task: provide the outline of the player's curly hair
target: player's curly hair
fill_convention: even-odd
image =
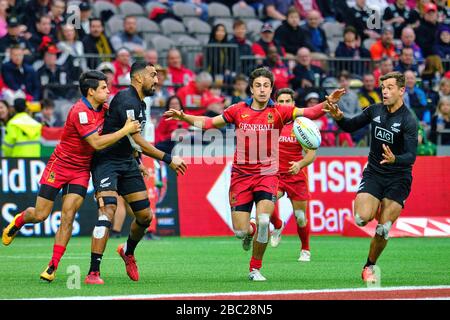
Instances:
[[[99,71],[94,70],[90,70],[81,74],[79,81],[80,90],[81,94],[86,98],[88,94],[88,90],[91,88],[95,90],[98,88],[100,80],[101,81],[107,81],[107,78],[105,74]]]
[[[396,83],[399,89],[400,88],[404,88],[405,86],[405,77],[403,73],[395,71],[396,72],[390,72],[380,77],[380,82],[393,78],[396,79]]]
[[[253,87],[253,83],[256,78],[260,77],[264,77],[269,79],[271,83],[271,87],[273,88],[274,84],[274,77],[273,73],[267,68],[265,67],[261,67],[252,71],[250,75],[249,81],[250,87]]]

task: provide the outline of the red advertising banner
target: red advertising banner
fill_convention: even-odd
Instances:
[[[233,235],[231,222],[230,209],[228,203],[228,191],[231,173],[231,158],[203,159],[198,158],[191,161],[186,175],[178,177],[180,233],[183,236],[198,236]],[[334,157],[323,156],[317,158],[313,164],[308,167],[309,186],[312,197],[307,206],[312,234],[342,234],[345,219],[353,216],[353,203],[367,158],[362,156]],[[412,191],[405,205],[402,217],[421,217],[425,216],[450,217],[450,206],[446,198],[450,191],[450,175],[448,171],[450,164],[450,157],[418,157],[413,170],[413,180]],[[284,234],[296,234],[296,229],[291,206],[288,198],[282,198],[278,203],[282,219],[287,222]]]

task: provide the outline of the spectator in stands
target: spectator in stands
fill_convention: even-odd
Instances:
[[[340,109],[344,112],[345,116],[351,118],[357,115],[362,112],[362,111],[359,105],[358,95],[350,88],[350,83],[351,77],[349,72],[345,70],[342,70],[338,77],[339,85],[340,88],[345,88],[346,92],[341,98],[338,104]]]
[[[90,31],[89,21],[92,15],[92,9],[90,4],[88,1],[84,1],[79,4],[79,10],[80,14],[79,16],[80,26],[81,27],[76,29],[78,34],[78,39],[83,39]]]
[[[370,53],[367,49],[360,45],[360,39],[358,39],[358,35],[356,29],[352,26],[347,26],[344,30],[343,41],[340,41],[336,49],[335,53],[335,57],[350,58],[356,59],[363,58],[369,58],[371,57]]]
[[[446,78],[442,78],[439,87],[439,94],[440,98],[441,98],[445,97],[450,99],[450,79]]]
[[[423,54],[425,58],[432,54],[433,54],[433,47],[436,42],[435,34],[436,35],[438,28],[438,21],[437,8],[434,3],[427,3],[423,5],[424,11],[424,17],[420,20],[420,24],[415,30],[417,43],[422,50]]]
[[[302,31],[304,31],[306,38],[307,45],[311,48],[311,51],[315,52],[319,52],[328,55],[330,54],[326,35],[324,31],[320,26],[322,21],[322,17],[320,12],[316,10],[313,10],[307,13],[307,24],[301,27]]]
[[[26,5],[25,9],[25,13],[23,17],[24,21],[23,20],[24,24],[26,24],[29,31],[34,30],[35,26],[39,19],[39,17],[47,15],[50,9],[50,0],[30,0]]]
[[[244,100],[248,98],[249,97],[248,88],[248,81],[247,77],[243,74],[240,74],[235,77],[233,87],[233,92],[232,97],[231,104],[234,104]]]
[[[167,84],[167,69],[159,65],[155,65],[155,68],[157,72],[158,82],[155,87],[154,93],[152,97],[153,101],[152,107],[164,107],[169,97],[174,95],[175,94],[173,89],[168,87]]]
[[[178,90],[177,95],[180,98],[186,114],[198,115],[202,115],[206,112],[206,108],[205,101],[212,96],[210,89],[212,85],[213,81],[212,76],[207,72],[201,72],[195,77],[195,81],[191,81],[188,85]]]
[[[408,26],[413,25],[411,26],[418,27],[420,17],[417,11],[409,9],[406,5],[406,0],[396,0],[395,3],[389,5],[385,10],[383,16],[383,23],[391,25],[394,29],[394,38],[398,39],[401,35],[403,29]]]
[[[264,8],[265,13],[268,19],[283,21],[285,20],[288,12],[288,10],[293,4],[293,0],[263,0]]]
[[[379,88],[381,84],[380,85],[379,78],[382,76],[390,72],[394,71],[394,65],[392,59],[388,57],[386,57],[381,60],[380,67],[375,69],[373,72],[374,77],[375,79],[376,87]]]
[[[222,96],[213,95],[205,100],[204,104],[206,105],[206,109],[205,116],[207,117],[211,117],[211,118],[222,114],[224,110],[224,104],[225,98]]]
[[[237,63],[232,55],[232,51],[230,47],[223,47],[220,45],[228,45],[227,34],[224,24],[219,23],[214,26],[211,31],[205,58],[206,60],[207,71],[212,75],[215,81],[223,82],[223,81],[227,82],[225,78],[229,79],[231,75],[231,71],[236,69]]]
[[[112,63],[108,62],[103,62],[95,69],[102,72],[106,75],[108,88],[110,93],[108,98],[108,102],[110,102],[115,95],[120,91],[118,87],[114,86],[113,84],[115,73],[115,69]]]
[[[378,39],[380,35],[373,29],[369,28],[370,24],[369,20],[372,19],[373,10],[370,9],[366,4],[366,0],[355,0],[355,6],[351,7],[348,12],[347,16],[344,16],[343,19],[347,26],[350,25],[354,27],[357,31],[362,41],[368,38],[374,39]]]
[[[307,48],[303,47],[298,50],[296,58],[297,58],[297,63],[293,71],[294,78],[290,82],[294,90],[310,88],[311,87],[319,87],[326,76],[325,72],[319,67],[311,64],[311,51]]]
[[[416,37],[414,30],[410,27],[405,27],[401,32],[401,41],[400,45],[397,49],[398,53],[400,53],[401,49],[404,48],[413,48],[414,58],[416,62],[420,63],[424,60],[421,48],[417,45],[415,41]]]
[[[373,75],[368,73],[363,76],[363,85],[360,89],[358,95],[359,100],[359,104],[362,109],[364,109],[370,105],[377,103],[381,103],[382,101],[381,97],[379,93],[375,88],[375,79]]]
[[[300,16],[295,7],[290,7],[287,13],[287,19],[282,22],[280,26],[276,29],[275,33],[274,38],[285,50],[289,57],[294,57],[299,48],[304,47],[312,48],[312,46],[308,43],[306,35],[308,31],[300,29]]]
[[[395,39],[393,38],[394,32],[392,26],[387,25],[382,28],[381,38],[372,45],[370,49],[372,59],[377,61],[380,60],[384,57],[389,57],[395,60],[397,59],[397,55],[395,46],[393,40]]]
[[[294,5],[299,14],[301,19],[306,19],[308,15],[308,13],[314,10],[321,12],[320,8],[316,0],[294,0]],[[321,2],[325,2],[327,1],[322,1],[318,0]]]
[[[3,138],[2,151],[4,157],[25,158],[29,157],[36,158],[40,157],[40,145],[42,125],[32,118],[26,111],[26,99],[16,99],[14,102],[15,115],[9,120],[6,126],[6,132]]]
[[[35,101],[40,99],[41,94],[39,80],[37,74],[32,66],[24,63],[24,50],[18,45],[10,47],[10,61],[2,65],[2,75],[4,83],[13,91],[21,90],[32,97],[29,97]]]
[[[417,80],[416,75],[413,71],[409,70],[404,73],[405,77],[405,93],[403,99],[404,99],[404,103],[409,109],[413,110],[419,120],[421,121],[423,120],[427,105],[427,101],[426,96],[423,90],[419,88],[416,84]]]
[[[145,41],[138,35],[137,30],[137,20],[135,16],[126,16],[123,22],[123,26],[124,30],[117,33],[111,39],[111,43],[115,51],[118,51],[120,48],[125,47],[127,48],[135,55],[143,56],[145,51],[146,47]]]
[[[438,12],[438,22],[441,23],[450,24],[450,8],[448,5],[448,4],[447,0],[434,0],[433,2],[436,4]]]
[[[92,18],[90,21],[90,33],[83,38],[82,41],[84,48],[85,53],[88,54],[105,55],[108,57],[96,58],[87,58],[87,64],[89,69],[95,69],[103,61],[111,61],[111,58],[107,56],[114,55],[115,52],[111,44],[107,38],[104,33],[104,28],[102,20],[99,18]]]
[[[402,73],[405,73],[405,71],[410,70],[414,72],[416,76],[419,76],[419,68],[417,64],[414,60],[414,53],[413,49],[409,47],[406,47],[401,50],[400,58],[397,65],[394,67],[394,71],[398,71]]]
[[[57,116],[54,111],[55,111],[55,105],[53,101],[53,100],[46,98],[47,99],[42,99],[40,102],[41,108],[41,112],[35,114],[34,116],[35,120],[42,124],[43,126],[50,127],[63,127],[64,125],[64,121]]]
[[[429,55],[425,60],[425,66],[421,74],[422,82],[424,88],[426,87],[431,88],[436,91],[438,90],[438,86],[441,78],[444,72],[443,64],[439,56],[435,55]]]
[[[278,41],[279,40],[274,39],[274,35],[275,35],[273,27],[270,23],[265,23],[261,28],[260,36],[259,40],[253,43],[252,47],[252,51],[256,58],[265,58],[267,53],[268,48],[273,45],[277,47],[278,53],[284,58],[286,54],[285,50]],[[256,63],[261,63],[260,61]]]
[[[264,63],[264,66],[268,67],[274,76],[274,87],[275,91],[280,89],[289,87],[289,82],[293,77],[288,67],[281,59],[275,46],[270,46],[268,50],[267,56]]]
[[[438,143],[438,132],[444,130],[450,130],[450,99],[446,98],[441,98],[437,106],[436,111],[431,120],[430,140],[434,143]],[[450,145],[450,133],[441,134],[441,145]]]
[[[115,69],[115,72],[113,80],[113,86],[119,87],[119,88],[131,85],[130,71],[131,73],[131,56],[129,51],[125,48],[120,48],[117,52],[116,59],[112,62]]]
[[[77,33],[74,25],[70,24],[65,24],[62,28],[62,40],[56,44],[60,52],[57,64],[63,66],[68,72],[69,78],[74,79],[78,79],[82,72],[87,71],[87,61],[84,55],[84,47],[82,42],[77,39]]]
[[[35,52],[39,52],[48,42],[54,43],[58,42],[57,41],[54,30],[52,30],[51,18],[48,14],[43,16],[39,17],[36,23],[36,30],[32,31],[32,35],[30,39],[29,38],[30,45]]]
[[[0,52],[6,52],[8,48],[9,48],[13,45],[17,45],[21,46],[24,50],[24,55],[30,55],[33,51],[29,42],[22,34],[22,26],[16,16],[10,16],[7,20],[8,26],[7,30],[7,34],[0,39]]]
[[[239,19],[233,23],[233,37],[230,41],[231,44],[236,44],[238,47],[238,56],[240,60],[241,64],[241,71],[245,74],[249,74],[254,68],[254,64],[253,60],[247,60],[249,59],[242,60],[241,57],[246,56],[248,57],[253,55],[252,50],[252,43],[246,37],[247,32],[247,28],[245,22]]]
[[[188,0],[184,2],[192,3],[193,4],[195,8],[195,12],[198,17],[202,20],[206,22],[208,21],[208,4],[205,3],[201,0]]]
[[[175,48],[170,48],[167,54],[168,74],[168,79],[171,85],[175,86],[175,90],[182,86],[186,86],[189,83],[195,79],[195,73],[189,69],[182,65],[182,58],[181,54],[179,50]]]
[[[2,37],[6,35],[7,33],[7,9],[9,5],[7,1],[8,0],[0,0],[0,37]]]
[[[436,43],[433,48],[433,52],[439,56],[444,60],[445,58],[446,60],[450,59],[450,26],[448,25],[442,25],[438,30]]]
[[[158,63],[158,51],[154,49],[149,49],[145,51],[144,56],[144,60],[148,63],[149,63],[153,65],[157,65]]]
[[[183,129],[187,130],[189,126],[187,122],[171,119],[173,120],[168,120],[164,117],[160,119],[158,124],[155,130],[155,147],[169,154],[170,154],[175,145],[175,139],[172,139],[172,135],[175,130],[179,129]],[[177,96],[172,96],[167,99],[165,106],[166,110],[172,109],[179,110],[183,110],[184,108],[181,99]]]
[[[55,39],[61,39],[62,35],[62,27],[65,23],[65,19],[64,16],[66,9],[66,2],[63,0],[52,0],[49,15],[50,16],[52,21],[51,20],[52,29],[55,33],[53,35]]]
[[[0,145],[2,144],[4,132],[4,128],[6,127],[7,121],[8,123],[10,117],[9,112],[9,105],[7,101],[5,100],[0,100]]]

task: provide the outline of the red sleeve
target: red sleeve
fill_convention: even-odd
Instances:
[[[252,48],[252,50],[253,54],[257,56],[264,57],[266,56],[266,54],[263,48],[257,43],[253,43]]]
[[[98,127],[92,113],[88,111],[84,110],[78,110],[73,112],[70,118],[70,120],[73,124],[80,136],[84,139],[96,132],[98,131]]]
[[[236,118],[236,114],[239,107],[236,104],[229,107],[224,111],[222,115],[224,119],[227,123],[235,123]]]
[[[323,109],[323,103],[320,103],[312,107],[310,107],[303,109],[303,116],[312,120],[318,119],[319,118],[325,115],[325,112],[321,109]]]
[[[177,91],[176,95],[180,98],[182,105],[184,108],[185,110],[186,106],[186,90],[184,86],[183,88],[181,88]]]
[[[281,105],[277,109],[280,113],[283,123],[285,124],[293,120],[294,110],[295,110],[295,106]]]

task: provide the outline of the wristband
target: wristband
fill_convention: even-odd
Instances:
[[[162,161],[163,161],[168,164],[170,164],[172,161],[172,156],[170,154],[166,153],[165,153],[162,159]]]

